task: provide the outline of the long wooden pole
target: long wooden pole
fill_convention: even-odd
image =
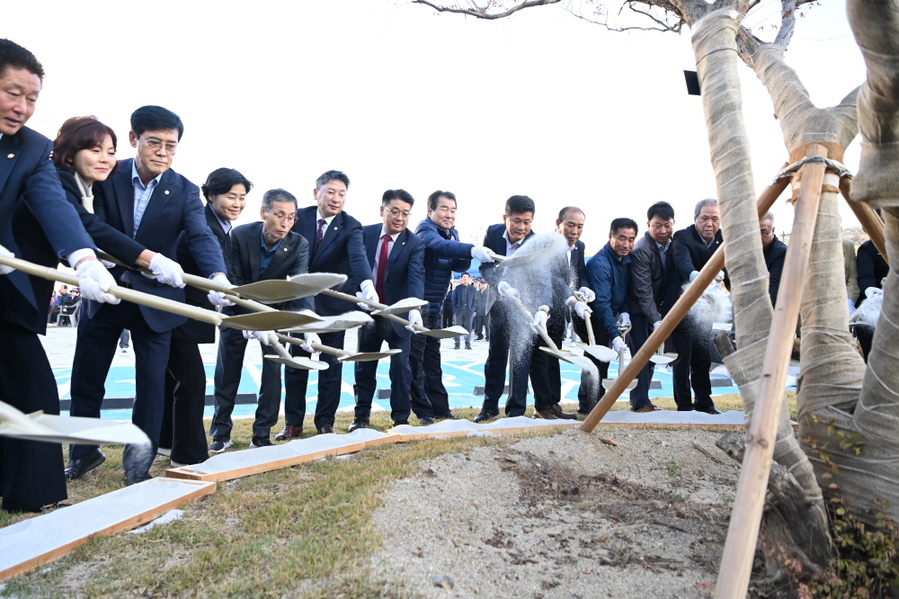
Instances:
[[[783,394],[802,297],[802,286],[806,277],[826,166],[820,163],[807,163],[800,170],[801,186],[797,202],[790,248],[787,254],[766,350],[756,407],[752,415],[746,447],[714,596],[718,599],[742,599],[746,596],[756,547],[783,400]],[[818,143],[807,146],[806,156],[827,156],[827,149]]]
[[[856,201],[851,198],[851,183],[849,177],[844,177],[840,182],[840,189],[843,196],[884,260],[889,264],[889,260],[886,248],[883,219],[866,203]]]
[[[722,244],[664,318],[661,324],[652,334],[632,358],[629,364],[606,391],[603,397],[591,411],[582,423],[580,429],[586,432],[591,432],[608,411],[655,353],[658,348],[684,318],[695,303],[724,266],[724,244]],[[783,178],[773,183],[766,188],[758,199],[759,218],[766,213],[789,184],[789,179]]]

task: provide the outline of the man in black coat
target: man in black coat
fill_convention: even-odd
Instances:
[[[309,245],[309,272],[327,272],[347,275],[347,281],[336,290],[353,295],[358,289],[362,298],[371,301],[379,301],[363,246],[361,223],[343,210],[350,179],[343,172],[331,170],[318,177],[313,193],[317,205],[299,209],[293,231],[304,237]],[[335,414],[341,400],[342,366],[335,355],[323,354],[320,359],[328,363],[328,369],[318,372],[318,396],[314,422],[318,433],[333,433]],[[301,434],[306,410],[306,396],[308,380],[308,370],[286,367],[285,374],[286,395],[285,400],[286,427],[276,436],[276,440],[285,440],[297,437]],[[320,293],[314,300],[315,313],[324,316],[340,315],[354,309],[352,304]],[[342,349],[344,344],[345,331],[320,334],[321,344]],[[308,357],[309,353],[292,344],[291,355]]]
[[[857,253],[857,280],[860,293],[856,305],[861,306],[864,301],[877,290],[882,289],[884,278],[889,274],[889,266],[872,241],[868,240],[859,246]],[[859,341],[866,362],[872,346],[874,330],[874,326],[864,325],[855,326],[855,333]]]
[[[695,410],[713,414],[721,414],[714,405],[711,395],[710,373],[711,359],[710,355],[711,331],[708,324],[689,313],[674,331],[675,349],[678,356],[673,368],[674,398],[679,411]],[[721,233],[718,203],[716,199],[704,199],[697,203],[694,213],[694,224],[674,234],[674,267],[677,275],[668,283],[678,288],[694,279],[723,242]],[[691,385],[695,396],[695,404],[691,398]]]
[[[11,216],[20,202],[26,203],[42,228],[56,256],[67,260],[81,279],[82,292],[98,301],[119,301],[105,293],[116,283],[95,256],[92,243],[80,222],[76,211],[67,201],[51,161],[52,145],[49,139],[24,126],[33,114],[42,87],[43,67],[30,51],[9,40],[0,39],[0,215],[0,254],[7,257],[22,256],[15,238]],[[38,279],[0,265],[0,400],[27,414],[37,411],[59,415],[58,387],[39,337],[46,329],[47,303],[36,302]],[[0,437],[0,493],[3,511],[37,511],[44,507],[67,498],[61,446],[57,444]]]
[[[200,463],[208,457],[207,443],[203,420],[207,382],[206,372],[198,345],[215,343],[215,325],[191,319],[173,331],[166,379],[165,404],[159,448],[169,448],[172,465],[177,466]],[[246,196],[253,186],[238,170],[227,168],[218,168],[210,174],[201,189],[207,202],[204,211],[206,222],[220,244],[227,266],[231,259],[231,234],[233,223],[246,207]],[[178,245],[178,262],[188,274],[200,275],[200,270],[189,249],[186,237],[183,233]],[[186,287],[186,304],[214,310],[205,292],[195,287]]]
[[[787,248],[786,244],[779,240],[775,234],[774,221],[774,216],[772,212],[768,212],[760,221],[760,231],[762,242],[764,260],[769,273],[769,293],[772,306],[776,305],[776,301],[783,270]]]
[[[283,279],[308,272],[308,241],[290,230],[296,218],[297,199],[284,189],[272,189],[264,194],[260,214],[263,221],[236,227],[231,235],[230,279],[238,286],[264,280]],[[218,453],[231,446],[232,414],[243,368],[243,361],[248,339],[255,338],[262,344],[262,356],[276,354],[273,344],[280,342],[273,331],[252,332],[223,327],[220,331],[219,347],[214,378],[215,385],[214,402],[215,408],[210,431],[213,441],[208,450]],[[281,375],[280,364],[269,360],[263,360],[261,381],[251,443],[252,448],[271,445],[270,430],[277,423],[281,394]],[[278,310],[311,309],[311,297],[271,305]],[[246,314],[248,310],[239,306],[227,307],[227,314]]]
[[[490,283],[491,299],[489,334],[490,338],[488,356],[484,369],[485,381],[485,396],[480,413],[473,419],[477,424],[499,416],[498,401],[504,390],[506,378],[505,374],[507,363],[511,360],[510,387],[504,414],[511,417],[524,415],[527,405],[528,375],[533,337],[530,330],[522,335],[522,311],[511,299],[498,295],[500,284],[505,283],[504,288],[514,281],[518,269],[507,267],[498,270],[495,263],[481,263],[480,274]],[[512,196],[506,201],[503,223],[489,226],[482,245],[498,255],[511,256],[534,234],[531,230],[535,208],[533,200],[526,196]]]
[[[363,227],[363,241],[378,295],[383,303],[390,305],[408,297],[424,299],[424,241],[408,229],[408,219],[415,200],[407,191],[399,189],[386,191],[383,195],[381,209],[382,223]],[[410,394],[411,374],[409,356],[414,326],[423,324],[420,310],[412,310],[406,314],[398,315],[410,321],[408,327],[376,315],[371,322],[360,328],[358,334],[358,352],[378,352],[386,340],[390,349],[400,349],[401,353],[391,356],[389,375],[391,385],[390,406],[394,425],[407,424],[410,413]],[[378,361],[361,361],[355,363],[355,380],[354,391],[356,403],[354,420],[348,432],[368,426],[373,398],[377,388],[376,377]]]
[[[473,333],[473,316],[476,310],[476,303],[477,289],[472,285],[470,275],[466,272],[461,274],[460,280],[459,284],[455,287],[453,294],[453,311],[456,324],[458,324],[470,332],[465,338],[465,349],[471,349],[471,340]],[[454,349],[460,349],[459,337],[454,338]]]

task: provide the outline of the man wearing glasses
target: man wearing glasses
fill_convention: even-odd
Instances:
[[[348,275],[347,281],[336,290],[353,295],[358,289],[362,298],[371,301],[379,300],[372,277],[372,273],[362,242],[362,228],[359,221],[343,211],[350,179],[342,171],[331,170],[324,173],[318,178],[313,192],[316,204],[298,211],[293,231],[303,236],[309,244],[309,272],[328,272]],[[342,378],[342,363],[333,355],[324,355],[320,358],[329,364],[328,369],[318,372],[318,391],[314,426],[320,434],[332,433],[336,410],[340,401]],[[276,440],[286,440],[300,436],[305,416],[308,371],[287,367],[285,371],[285,407],[286,427],[276,436]],[[351,310],[352,306],[345,301],[320,294],[315,297],[315,313],[324,316],[335,316]],[[321,344],[343,349],[345,331],[321,334]],[[292,355],[307,357],[309,353],[292,344],[291,351]]]
[[[407,228],[414,200],[407,191],[400,189],[386,191],[383,195],[380,211],[383,223],[363,227],[363,239],[371,274],[374,278],[376,290],[383,303],[392,304],[408,297],[424,298],[424,241]],[[411,373],[409,362],[411,339],[417,325],[423,324],[420,310],[415,309],[401,316],[409,321],[408,327],[376,315],[372,322],[359,329],[358,338],[358,352],[378,352],[385,340],[390,349],[398,349],[402,352],[391,356],[389,376],[391,384],[390,405],[394,425],[407,424],[410,412],[410,395]],[[372,402],[377,386],[376,381],[377,361],[356,362],[354,391],[356,400],[355,416],[349,431],[368,427]]]
[[[290,230],[296,219],[297,202],[296,197],[281,188],[265,192],[260,213],[262,221],[240,226],[234,229],[231,235],[230,275],[236,285],[245,285],[262,280],[283,279],[308,272],[309,243],[302,237]],[[272,346],[279,341],[274,331],[242,331],[231,328],[221,328],[215,374],[214,412],[211,428],[213,441],[208,449],[217,454],[231,446],[232,414],[243,368],[243,362],[248,339],[258,339],[262,345],[262,356],[278,353]],[[263,368],[251,444],[253,448],[271,445],[270,430],[277,422],[281,395],[281,365],[270,360],[263,360]],[[272,305],[275,309],[286,310],[312,309],[311,297]],[[223,310],[227,314],[245,314],[250,310],[234,305]]]
[[[94,208],[97,217],[149,249],[165,256],[176,256],[179,237],[183,234],[202,275],[228,285],[221,247],[206,223],[197,186],[170,169],[184,129],[181,119],[171,111],[157,106],[143,106],[131,115],[130,143],[136,150],[135,158],[120,162],[115,175],[94,185]],[[100,305],[88,300],[82,310],[72,370],[71,395],[71,416],[99,417],[107,374],[122,330],[130,330],[134,341],[136,390],[132,419],[148,436],[152,444],[152,453],[131,444],[124,447],[123,464],[129,485],[150,478],[149,469],[156,452],[162,424],[166,367],[168,360],[172,330],[187,321],[185,317],[128,302]],[[181,268],[174,261],[150,263],[152,276],[118,266],[111,271],[120,285],[179,302],[185,301]],[[69,480],[78,479],[106,459],[96,445],[74,445],[70,452],[70,463],[65,475]],[[208,297],[215,306],[228,304],[222,293],[210,292]]]

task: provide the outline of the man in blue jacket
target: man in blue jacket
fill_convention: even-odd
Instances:
[[[425,273],[424,290],[424,299],[430,302],[422,310],[423,325],[428,328],[438,328],[438,314],[453,272],[467,271],[473,258],[488,263],[494,261],[485,247],[459,242],[459,235],[454,226],[457,204],[455,195],[448,191],[437,190],[428,197],[428,217],[417,226],[416,233],[426,244],[424,262]],[[440,360],[440,340],[422,335],[414,335],[410,359],[412,378],[410,393],[412,410],[422,424],[431,424],[434,420],[456,418],[449,409],[448,395],[442,381],[442,370]]]

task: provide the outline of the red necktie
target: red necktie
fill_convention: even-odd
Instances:
[[[389,244],[391,240],[390,235],[385,234],[382,238],[383,240],[378,261],[378,267],[375,287],[379,297],[383,303],[384,290],[383,288],[387,261],[388,261]]]
[[[320,219],[316,222],[318,222],[318,228],[316,233],[315,244],[316,249],[320,244],[323,238],[325,225],[326,225],[326,221],[324,219]]]

